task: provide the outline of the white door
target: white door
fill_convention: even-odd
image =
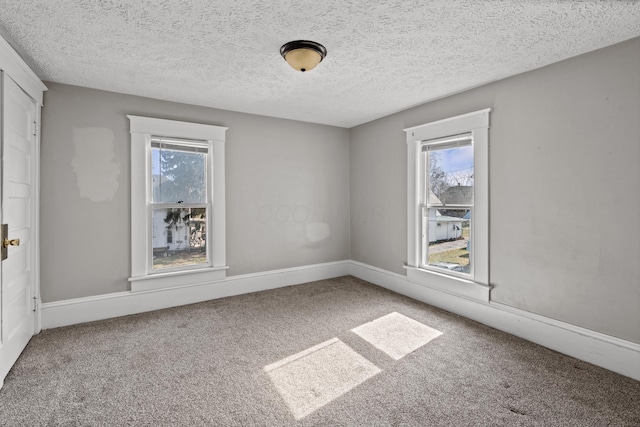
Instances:
[[[36,103],[6,74],[2,72],[2,123],[1,222],[9,232],[0,239],[0,245],[6,247],[6,258],[0,264],[1,271],[0,370],[0,388],[6,375],[35,332],[35,275],[36,249],[33,243],[36,229],[35,197],[37,186],[35,169],[37,152],[35,131],[36,115]]]

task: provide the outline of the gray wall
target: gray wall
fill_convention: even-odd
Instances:
[[[349,259],[349,130],[340,128],[271,118],[174,103],[47,82],[43,111],[41,175],[41,295],[46,302],[129,290],[130,260],[130,151],[128,114],[198,122],[228,127],[226,149],[227,263],[230,267],[228,276],[340,260]]]
[[[491,294],[494,301],[635,342],[640,342],[640,38],[629,41],[427,104],[351,129],[350,159],[351,227],[351,259],[401,274],[406,260],[406,150],[404,128],[492,106],[490,138],[490,279],[495,288]]]

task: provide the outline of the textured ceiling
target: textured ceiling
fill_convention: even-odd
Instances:
[[[381,1],[336,0],[163,0],[60,0],[54,1],[0,0],[0,31],[44,80],[231,110],[347,127],[357,125],[437,98],[532,69],[640,35],[640,1],[555,1],[415,0]],[[328,50],[327,58],[314,70],[307,73],[294,72],[279,55],[281,44],[298,38],[321,42]]]

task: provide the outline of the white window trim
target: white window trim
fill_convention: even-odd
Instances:
[[[132,291],[144,291],[168,287],[187,286],[221,280],[226,277],[226,269],[225,210],[225,145],[226,127],[137,116],[127,115],[130,121],[131,145],[131,275],[129,279]],[[152,136],[159,136],[208,141],[210,157],[213,168],[213,173],[211,221],[213,233],[211,267],[151,274],[150,260],[151,219],[148,213],[147,201],[150,197],[151,188],[149,171],[151,167],[150,142]]]
[[[413,282],[467,298],[488,302],[490,289],[489,282],[489,153],[489,116],[492,108],[477,111],[405,129],[406,134],[408,171],[407,190],[408,197],[407,214],[407,238],[408,250],[406,270],[408,278]],[[420,234],[421,178],[421,153],[423,141],[471,132],[472,136],[474,156],[474,202],[471,232],[471,249],[473,260],[473,278],[460,277],[450,274],[420,268],[420,251],[421,239]]]

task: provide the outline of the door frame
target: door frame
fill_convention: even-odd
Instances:
[[[33,254],[33,272],[32,277],[34,281],[33,292],[33,296],[35,303],[34,312],[34,335],[40,333],[42,329],[41,314],[41,308],[42,304],[40,290],[40,233],[39,229],[40,225],[40,139],[41,117],[41,107],[43,106],[36,101],[35,111],[34,152],[34,158],[32,162],[33,172],[32,172],[34,187],[32,204],[33,212],[32,220],[33,234],[32,236],[34,245]]]

